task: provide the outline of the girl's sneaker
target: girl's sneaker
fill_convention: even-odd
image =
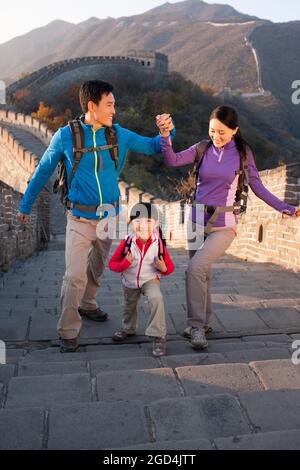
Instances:
[[[77,338],[69,339],[60,338],[61,342],[60,351],[62,353],[70,353],[75,352],[78,350],[79,346],[78,340]]]
[[[120,331],[116,331],[112,337],[112,340],[116,342],[121,342],[127,339],[127,337],[130,337],[135,335],[135,333],[128,333],[122,330],[118,330]]]
[[[163,338],[156,337],[153,341],[153,349],[152,353],[154,357],[160,357],[165,355],[166,353],[166,340]]]

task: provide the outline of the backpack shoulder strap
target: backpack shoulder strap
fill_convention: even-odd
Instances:
[[[209,142],[208,140],[203,140],[199,142],[196,148],[196,151],[195,166],[198,174],[199,169],[203,159],[204,154],[207,148],[207,146]]]
[[[248,165],[248,148],[247,146],[246,157],[246,158],[244,162],[243,163],[243,168],[245,175],[245,177],[247,185],[249,184],[249,180]]]
[[[207,140],[203,140],[198,143],[196,147],[196,155],[192,172],[193,178],[194,176],[194,186],[192,190],[189,193],[187,199],[188,204],[192,204],[195,198],[197,186],[197,183],[200,167],[203,160],[204,155],[208,147],[209,141]]]
[[[235,200],[237,204],[239,202],[241,214],[242,213],[246,211],[248,195],[249,185],[248,162],[248,148],[247,146],[246,154],[246,158],[244,161],[241,155],[240,156],[240,170],[235,173],[239,175],[236,194]]]
[[[124,258],[130,250],[132,242],[134,235],[135,234],[131,234],[127,236],[125,244],[123,249],[123,253],[122,254]]]
[[[245,185],[249,186],[248,185],[249,183],[248,164],[248,146],[247,149],[246,154],[246,158],[244,161],[241,155],[240,156],[240,171],[236,173],[239,174],[238,187],[238,191],[242,190],[242,186]]]
[[[156,229],[156,237],[158,244],[158,259],[164,259],[165,255],[165,244],[163,239],[162,238],[162,231],[160,226],[159,225]]]
[[[161,260],[159,259],[164,259],[165,253],[165,247],[163,242],[160,236],[158,238],[158,259]]]
[[[80,120],[81,119],[74,119],[76,120],[69,121],[69,126],[72,134],[74,145],[73,150],[74,148],[74,163],[70,179],[70,186],[72,185],[71,184],[83,154],[80,150],[84,147],[84,131],[81,125]]]
[[[111,127],[106,127],[105,130],[105,135],[108,145],[112,146],[109,150],[111,158],[114,162],[115,163],[116,171],[118,168],[118,158],[119,154],[118,149],[117,135],[117,131],[115,127],[113,126]]]

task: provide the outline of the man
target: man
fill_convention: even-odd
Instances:
[[[49,179],[62,158],[66,166],[68,185],[68,205],[66,239],[66,268],[61,291],[61,313],[57,327],[61,342],[61,352],[75,352],[78,347],[78,337],[82,323],[81,316],[99,322],[107,320],[108,316],[97,304],[95,299],[101,283],[101,278],[112,241],[109,237],[101,241],[96,234],[97,224],[108,216],[107,212],[100,210],[105,205],[116,205],[119,198],[118,178],[125,163],[128,151],[132,151],[152,155],[160,152],[160,135],[150,138],[141,136],[116,124],[114,127],[117,133],[118,153],[117,167],[111,156],[109,149],[101,150],[94,149],[108,145],[104,128],[112,126],[115,113],[115,103],[112,84],[97,80],[83,83],[79,92],[79,98],[83,114],[79,121],[84,133],[84,148],[89,150],[83,154],[73,178],[71,176],[74,163],[74,144],[70,126],[62,127],[55,133],[34,174],[20,204],[18,216],[24,223],[28,223],[28,219],[32,206],[38,195]],[[161,115],[168,119],[170,115]]]

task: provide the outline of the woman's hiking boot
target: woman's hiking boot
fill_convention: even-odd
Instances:
[[[191,344],[194,349],[200,350],[205,349],[208,347],[208,343],[205,336],[205,332],[195,327],[192,327],[191,332]]]

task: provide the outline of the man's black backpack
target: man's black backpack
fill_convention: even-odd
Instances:
[[[245,212],[247,207],[248,189],[249,191],[248,183],[249,179],[248,174],[248,159],[244,160],[240,154],[240,170],[235,173],[239,176],[237,188],[235,199],[235,208],[240,214]],[[192,172],[192,176],[194,177],[194,182],[192,190],[187,194],[186,201],[189,204],[193,204],[195,198],[200,167],[203,159],[204,155],[209,147],[209,140],[202,140],[198,145],[196,149],[197,153],[194,165]]]
[[[109,150],[111,158],[115,162],[116,171],[118,168],[118,151],[117,132],[114,126],[105,128],[105,137],[107,142],[107,146],[101,146],[89,148],[84,148],[84,131],[81,125],[81,120],[77,118],[78,119],[73,120],[68,123],[72,134],[74,145],[74,164],[73,166],[69,184],[68,186],[66,166],[64,159],[59,162],[57,176],[53,185],[53,192],[59,194],[62,203],[67,207],[69,190],[81,159],[84,153],[101,150]]]

